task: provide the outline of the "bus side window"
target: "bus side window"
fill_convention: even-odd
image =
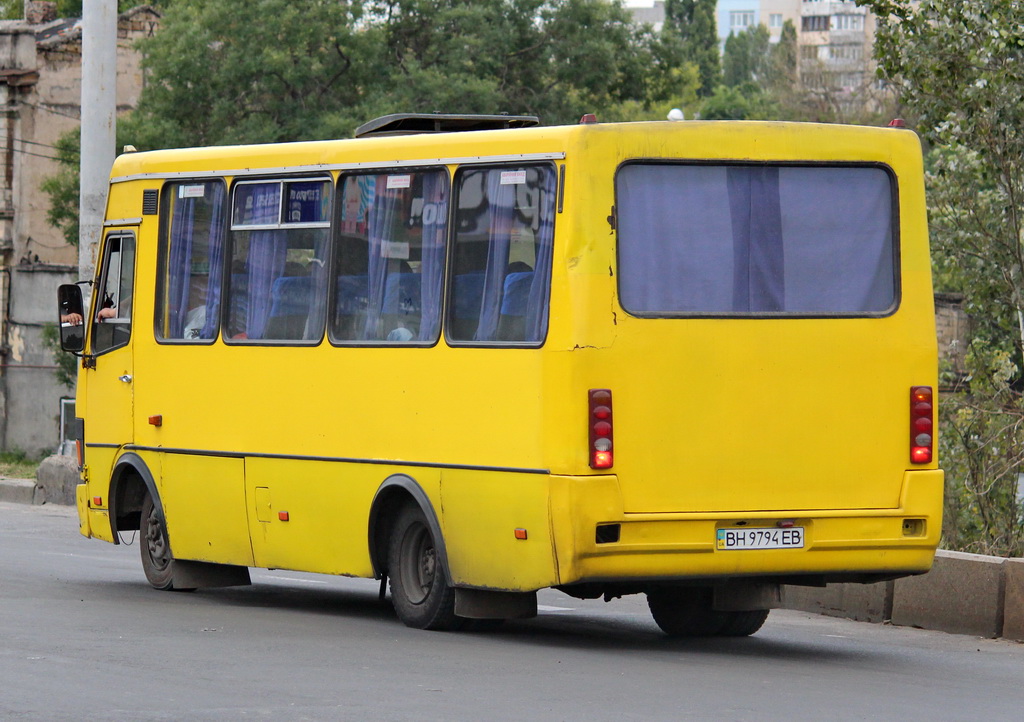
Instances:
[[[229,311],[226,338],[237,341],[296,341],[317,342],[322,338],[327,296],[327,255],[329,235],[331,184],[326,178],[278,181],[241,182],[234,189],[231,230],[231,271],[229,277]]]
[[[135,238],[130,235],[112,235],[107,238],[104,252],[103,273],[97,297],[96,307],[93,311],[93,353],[102,353],[127,344],[130,338],[135,256]]]
[[[449,183],[445,170],[403,172],[384,174],[363,174],[344,176],[339,186],[340,224],[333,275],[334,301],[331,334],[332,341],[394,344],[427,344],[436,341],[440,328],[443,274],[447,228]]]
[[[447,335],[450,341],[472,343],[541,343],[546,335],[551,267],[556,179],[554,168],[548,165],[463,169],[457,177],[456,186],[458,193],[451,302],[448,306]]]
[[[163,192],[163,222],[161,239],[155,323],[157,340],[211,341],[217,336],[224,257],[226,195],[223,181],[168,183]]]

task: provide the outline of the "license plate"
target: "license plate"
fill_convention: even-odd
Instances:
[[[723,528],[717,530],[716,549],[721,550],[743,550],[804,548],[804,527],[790,527],[788,528]]]

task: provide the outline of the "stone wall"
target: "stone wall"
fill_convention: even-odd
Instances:
[[[1011,559],[939,550],[930,573],[871,585],[851,584],[831,584],[824,588],[788,586],[783,589],[783,607],[864,621],[881,622],[990,638],[1001,637],[1024,642],[1024,559]]]

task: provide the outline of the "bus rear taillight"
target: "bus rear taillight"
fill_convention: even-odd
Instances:
[[[915,464],[923,464],[932,462],[934,439],[934,407],[932,386],[916,386],[911,388],[910,411],[910,454],[911,462]]]
[[[607,469],[613,466],[613,434],[612,411],[612,398],[610,389],[591,389],[588,393],[589,458],[591,469]]]

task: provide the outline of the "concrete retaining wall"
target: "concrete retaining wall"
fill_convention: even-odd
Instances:
[[[934,566],[928,574],[873,585],[835,584],[822,588],[785,586],[783,594],[783,607],[864,621],[889,621],[893,624],[992,638],[999,637],[1024,641],[1024,559],[1009,559],[939,550],[936,555]]]
[[[1004,599],[1004,615],[1002,636],[1011,639],[1024,642],[1024,559],[1007,559],[1004,565],[1005,584]]]
[[[36,483],[37,499],[36,503],[52,503],[70,505],[76,505],[76,487],[80,479],[77,461],[73,456],[53,455],[43,460],[37,470],[37,478]]]

